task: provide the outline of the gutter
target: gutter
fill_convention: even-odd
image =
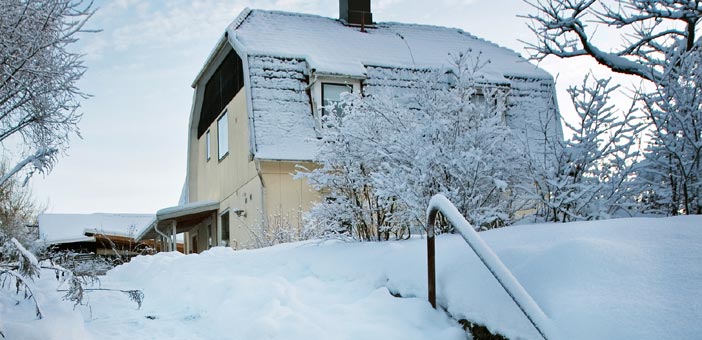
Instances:
[[[158,221],[155,221],[154,224],[154,230],[160,235],[166,239],[170,239],[170,237],[165,234],[158,229]],[[171,241],[167,243],[169,249],[172,242],[172,241],[168,240]],[[175,250],[176,249],[172,249],[171,251]]]

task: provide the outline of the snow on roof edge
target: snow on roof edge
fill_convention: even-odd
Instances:
[[[209,201],[204,201],[192,202],[187,204],[174,206],[161,209],[156,212],[157,219],[161,219],[163,216],[165,220],[170,217],[167,216],[180,213],[185,213],[191,210],[196,211],[202,208],[205,208],[216,205],[218,206],[220,202],[211,200]]]
[[[226,31],[228,31],[230,27],[233,27],[233,30],[236,30],[245,20],[248,16],[253,10],[249,7],[245,7],[239,15],[229,24],[225,30]]]
[[[96,241],[95,237],[85,236],[85,237],[66,239],[61,239],[57,240],[45,241],[48,245],[49,244],[53,245],[58,244],[74,243],[79,242],[96,242]]]
[[[45,213],[38,216],[40,238],[49,244],[86,241],[92,241],[89,237],[85,236],[85,230],[95,230],[107,234],[128,236],[130,234],[136,234],[146,227],[146,221],[152,219],[154,215],[150,214],[108,213],[77,214],[57,213]]]
[[[225,31],[220,37],[214,47],[209,54],[205,62],[199,71],[191,84],[191,88],[195,88],[197,84],[204,75],[206,71],[211,65],[221,49],[223,48],[228,41],[227,36],[227,31]]]

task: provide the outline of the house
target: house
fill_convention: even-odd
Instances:
[[[137,238],[159,240],[172,249],[176,234],[184,234],[186,252],[199,252],[216,245],[230,246],[236,249],[249,247],[269,229],[281,227],[296,229],[302,225],[302,216],[320,197],[305,181],[293,178],[296,170],[315,167],[314,159],[324,128],[320,122],[326,106],[339,100],[341,93],[349,91],[367,93],[386,86],[407,87],[411,81],[402,70],[440,69],[448,63],[449,55],[468,51],[479,53],[491,61],[480,71],[484,81],[509,88],[511,97],[529,97],[538,99],[550,110],[555,110],[553,79],[548,73],[527,62],[516,53],[474,36],[459,29],[411,24],[374,22],[369,0],[339,0],[339,19],[306,14],[246,9],[228,26],[192,84],[194,91],[188,134],[187,176],[180,205],[158,211],[155,221]],[[505,114],[507,124],[522,129],[527,118],[512,109]]]
[[[134,238],[154,220],[154,216],[146,214],[109,214],[105,213],[83,214],[51,214],[45,213],[38,216],[39,239],[59,250],[70,250],[76,253],[96,255],[110,257],[130,257],[138,254],[147,246],[151,248],[158,246],[153,244],[139,244]]]

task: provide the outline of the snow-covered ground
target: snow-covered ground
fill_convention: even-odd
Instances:
[[[513,339],[537,339],[538,335],[458,235],[443,235],[437,239],[437,273],[438,301],[448,312],[433,310],[426,301],[426,251],[425,240],[379,243],[346,243],[338,241],[311,241],[256,250],[234,251],[227,248],[216,248],[197,256],[166,253],[138,258],[109,272],[102,280],[102,287],[143,290],[146,297],[140,310],[122,294],[110,292],[90,292],[91,312],[85,306],[72,311],[70,302],[59,302],[60,296],[50,291],[57,281],[47,272],[38,284],[46,318],[36,322],[27,302],[14,306],[4,293],[0,301],[0,327],[8,339],[122,339],[126,338],[177,339],[460,339],[467,337],[453,319],[465,318],[480,323]],[[654,219],[642,218],[563,224],[523,225],[480,233],[550,317],[564,339],[699,339],[702,329],[702,216]]]

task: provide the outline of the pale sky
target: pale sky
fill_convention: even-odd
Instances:
[[[79,47],[84,54],[88,70],[78,87],[94,96],[84,102],[81,111],[85,115],[79,125],[83,139],[74,138],[68,152],[48,176],[36,176],[31,183],[36,197],[48,206],[47,213],[86,213],[99,212],[154,213],[159,209],[177,204],[185,176],[186,164],[187,129],[193,91],[190,85],[227,25],[246,7],[318,14],[338,18],[338,0],[203,0],[199,1],[183,0],[142,1],[138,0],[97,1],[96,15],[89,21],[88,28],[103,30],[99,33],[83,35]],[[374,21],[391,21],[456,27],[527,56],[520,40],[535,41],[525,22],[516,16],[534,11],[520,0],[371,0]],[[569,85],[577,84],[594,63],[587,60],[559,60],[554,58],[542,62],[540,66],[558,78],[558,99],[565,117],[571,110],[564,89]]]

